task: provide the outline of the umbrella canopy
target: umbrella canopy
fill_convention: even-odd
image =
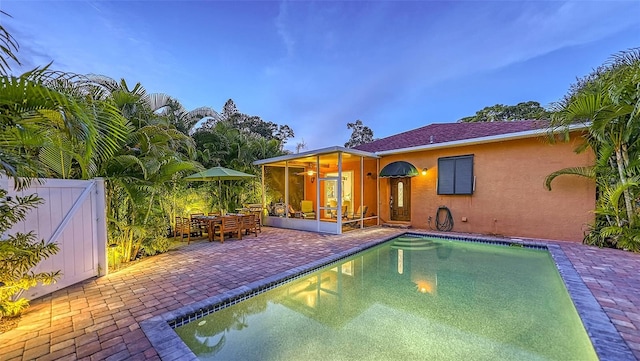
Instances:
[[[191,175],[184,178],[184,179],[194,181],[234,180],[238,180],[246,178],[255,177],[254,175],[249,174],[231,169],[223,167],[218,166]]]
[[[389,164],[384,167],[380,172],[379,177],[385,178],[406,177],[413,177],[419,174],[417,169],[410,163],[403,161],[397,161]]]

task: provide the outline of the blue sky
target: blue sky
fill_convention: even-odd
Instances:
[[[232,98],[241,112],[293,127],[296,137],[287,144],[288,150],[304,139],[308,149],[344,144],[351,135],[345,124],[360,119],[380,138],[436,122],[454,122],[484,107],[499,103],[510,105],[535,99],[545,106],[560,99],[573,81],[605,62],[611,54],[640,45],[640,1],[313,1],[58,1],[0,0],[0,9],[13,17],[0,16],[0,20],[20,44],[18,55],[24,66],[13,70],[15,74],[54,61],[52,68],[83,74],[93,73],[126,80],[131,85],[139,82],[150,92],[166,93],[178,99],[188,110],[207,105],[221,112],[225,100]]]

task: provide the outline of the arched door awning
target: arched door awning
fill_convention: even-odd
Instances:
[[[410,163],[403,161],[397,161],[389,164],[384,167],[379,173],[379,177],[384,178],[414,177],[419,174],[418,170]]]

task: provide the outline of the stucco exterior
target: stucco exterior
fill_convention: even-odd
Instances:
[[[435,230],[435,219],[438,206],[445,206],[450,209],[454,222],[453,231],[519,237],[562,240],[581,242],[588,225],[594,222],[595,196],[595,181],[575,176],[560,176],[554,180],[552,192],[544,189],[544,181],[547,175],[562,168],[593,165],[594,156],[591,150],[576,155],[574,150],[581,140],[578,133],[573,133],[569,142],[550,143],[543,137],[536,137],[443,148],[424,151],[385,155],[380,160],[380,168],[394,161],[406,161],[413,164],[417,169],[428,168],[427,174],[411,178],[411,227]],[[474,155],[475,190],[472,195],[437,195],[438,157]],[[389,179],[380,178],[380,217],[383,222],[389,220]],[[429,226],[429,216],[432,220]]]

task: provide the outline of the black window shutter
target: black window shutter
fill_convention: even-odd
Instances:
[[[438,160],[438,185],[437,194],[455,194],[455,182],[455,159],[444,159],[442,158]]]
[[[455,184],[454,188],[455,194],[473,194],[473,156],[466,156],[464,157],[460,157],[455,160]]]

